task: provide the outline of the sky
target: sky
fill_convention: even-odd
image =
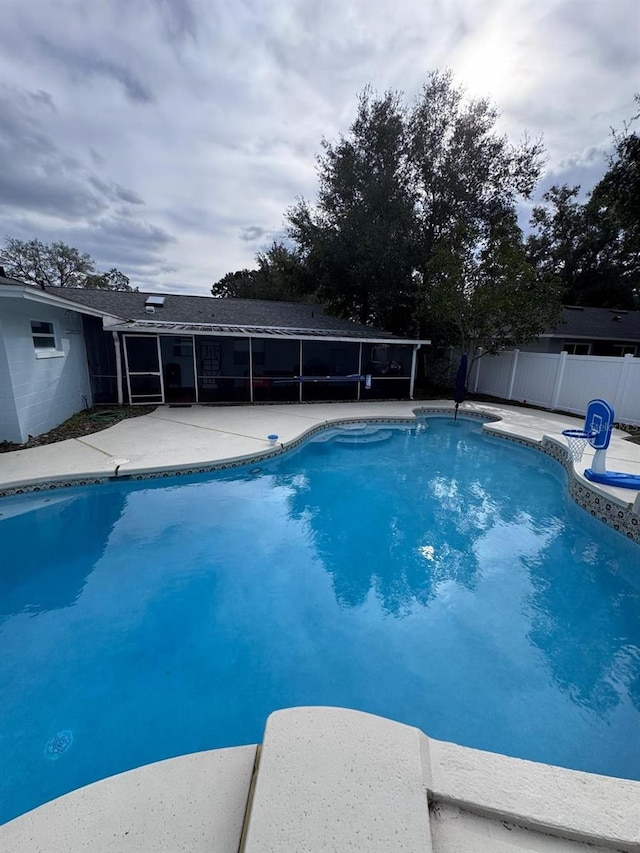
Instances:
[[[580,184],[587,192],[605,172],[612,134],[635,114],[634,94],[640,90],[640,0],[89,0],[0,0],[0,237],[62,241],[92,255],[101,271],[117,267],[141,290],[205,294],[226,272],[255,267],[255,255],[284,234],[286,210],[301,196],[313,202],[317,189],[316,162],[322,139],[337,140],[354,119],[358,95],[369,83],[377,92],[402,91],[408,104],[414,100],[431,71],[449,69],[470,96],[488,96],[500,111],[498,128],[516,143],[524,133],[543,138],[548,158],[538,194],[554,183]]]

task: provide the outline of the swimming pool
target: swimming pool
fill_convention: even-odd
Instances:
[[[359,433],[332,429],[294,451],[264,463],[207,475],[137,482],[118,481],[90,489],[69,489],[2,500],[0,596],[0,821],[84,784],[153,761],[186,752],[260,741],[267,714],[275,708],[306,704],[354,707],[416,725],[433,737],[529,759],[630,778],[640,776],[640,549],[575,506],[566,495],[564,469],[543,454],[484,435],[478,422],[427,418],[414,427],[384,426]]]

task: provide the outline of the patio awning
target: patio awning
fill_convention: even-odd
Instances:
[[[264,326],[177,322],[154,320],[132,320],[112,322],[105,320],[104,325],[105,330],[133,333],[176,335],[198,335],[269,338],[280,339],[321,339],[325,340],[363,342],[375,344],[402,345],[428,345],[430,340],[406,339],[390,335],[368,337],[357,331]]]

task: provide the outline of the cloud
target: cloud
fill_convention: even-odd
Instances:
[[[0,124],[0,201],[3,209],[11,208],[17,212],[30,210],[65,218],[98,215],[108,207],[107,203],[100,193],[92,190],[82,173],[79,162],[69,153],[60,150],[39,114],[43,102],[32,98],[31,93],[12,90],[5,86],[0,89],[0,114],[3,118]]]
[[[601,166],[604,161],[611,146],[609,140],[598,145],[589,145],[585,149],[573,152],[567,157],[562,160],[549,171],[552,173],[563,173],[571,170],[578,169],[588,168],[592,166]]]
[[[3,120],[0,124],[0,234],[65,240],[93,254],[103,267],[120,266],[135,284],[204,292],[228,271],[255,266],[255,253],[282,230],[286,210],[300,196],[314,198],[317,188],[315,161],[322,140],[346,132],[354,117],[358,93],[370,82],[377,91],[402,90],[411,102],[433,69],[448,67],[472,95],[489,95],[501,111],[500,128],[516,141],[527,129],[534,138],[543,133],[550,158],[541,190],[553,182],[581,183],[589,189],[604,172],[610,131],[634,114],[632,80],[637,78],[639,28],[636,1],[496,0],[397,0],[393,4],[363,0],[282,0],[205,3],[198,0],[70,0],[54,5],[48,0],[3,0]]]
[[[34,101],[44,105],[54,112],[57,111],[51,94],[43,90],[38,90],[33,92],[26,92],[26,95]]]
[[[240,231],[240,239],[245,242],[252,242],[254,243],[265,238],[269,232],[268,229],[258,226],[244,226]]]
[[[154,0],[163,18],[169,40],[180,43],[188,37],[196,40],[197,34],[197,18],[195,8],[188,0]]]
[[[49,127],[50,113],[58,114],[54,100],[48,93],[34,97],[32,91],[2,86],[0,90],[0,113],[4,116],[0,126],[0,233],[24,239],[36,237],[46,242],[61,240],[90,253],[101,267],[124,266],[130,273],[162,261],[162,250],[176,239],[163,227],[132,216],[132,210],[144,204],[141,195],[106,176],[101,176],[94,170],[105,161],[89,149],[85,158],[59,147],[55,140],[55,127]]]
[[[130,68],[119,62],[92,54],[90,50],[59,44],[44,36],[40,36],[37,41],[37,45],[41,53],[58,63],[69,76],[75,85],[91,85],[91,77],[98,76],[110,78],[120,84],[127,95],[132,101],[144,104],[154,100],[151,90],[139,80]]]
[[[102,180],[95,176],[89,176],[87,179],[90,184],[106,197],[114,201],[118,200],[137,205],[144,204],[143,199],[136,193],[121,186],[115,182],[108,180]]]
[[[0,113],[3,117],[0,128],[0,198],[3,209],[19,212],[32,211],[40,215],[45,214],[67,220],[100,216],[107,211],[114,202],[139,205],[145,203],[137,193],[108,178],[104,179],[93,173],[90,167],[72,152],[64,150],[57,145],[48,115],[49,111],[57,112],[51,95],[42,92],[35,97],[33,92],[2,86],[0,90]]]

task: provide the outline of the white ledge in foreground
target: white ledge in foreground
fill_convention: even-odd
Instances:
[[[15,853],[76,853],[83,851],[134,853],[290,853],[513,853],[603,853],[640,851],[640,782],[604,777],[501,756],[430,739],[418,729],[361,712],[335,708],[313,707],[277,711],[269,717],[255,772],[256,746],[210,751],[161,762],[107,779],[66,795],[0,827],[0,850]]]

